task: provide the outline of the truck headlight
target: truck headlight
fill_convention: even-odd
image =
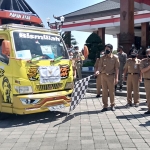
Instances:
[[[33,105],[38,103],[40,100],[41,99],[22,99],[24,98],[20,99],[20,100],[22,103],[22,104],[26,105],[33,104]]]
[[[67,82],[65,88],[66,89],[73,89],[74,83],[72,82]]]
[[[32,88],[31,86],[15,86],[16,93],[17,92],[20,94],[33,93]]]

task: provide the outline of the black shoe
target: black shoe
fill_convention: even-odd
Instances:
[[[128,104],[130,103],[126,104],[127,109],[128,108],[132,107],[132,104]]]
[[[111,111],[115,111],[116,110],[114,106],[112,106],[111,109]]]
[[[104,108],[100,111],[103,112],[104,112],[108,110],[107,108]]]
[[[117,90],[117,85],[115,85],[115,93]]]
[[[150,111],[148,111],[143,114],[150,114]]]
[[[122,87],[121,85],[119,90],[120,90],[121,93],[122,91]]]
[[[99,98],[100,96],[101,95],[97,95],[96,98]]]
[[[139,103],[137,103],[133,105],[136,107],[139,107]]]

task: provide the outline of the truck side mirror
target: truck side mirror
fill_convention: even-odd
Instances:
[[[7,40],[3,40],[2,45],[2,54],[6,56],[9,56],[10,54],[11,48],[10,43],[11,42]]]

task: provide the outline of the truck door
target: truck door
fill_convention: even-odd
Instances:
[[[12,113],[13,100],[12,87],[12,76],[13,72],[12,74],[13,69],[12,71],[13,65],[12,67],[11,59],[10,59],[6,56],[2,54],[2,44],[3,40],[8,40],[7,35],[4,35],[0,34],[0,110],[1,112]]]

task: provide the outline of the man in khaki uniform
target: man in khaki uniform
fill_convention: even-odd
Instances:
[[[127,105],[125,105],[129,108],[131,105],[132,107],[132,90],[134,94],[134,106],[137,107],[139,106],[139,84],[142,80],[142,77],[140,71],[140,62],[141,62],[138,58],[137,60],[138,52],[137,50],[133,50],[133,52],[131,52],[131,58],[128,59],[125,65],[124,70],[124,80],[126,80],[126,74],[128,74],[127,79]]]
[[[99,98],[101,94],[101,86],[102,88],[101,81],[101,74],[100,74],[96,76],[96,82],[97,92],[97,96],[95,97]],[[100,59],[104,54],[104,52],[101,52],[100,54],[100,58],[97,58],[97,59],[94,66],[94,71],[96,74],[97,69],[98,71],[98,66]]]
[[[115,111],[115,103],[114,96],[115,96],[114,92],[114,88],[115,86],[118,82],[119,63],[119,59],[115,56],[112,54],[113,46],[111,44],[107,44],[105,47],[105,55],[101,57],[98,67],[99,67],[97,73],[96,71],[97,76],[100,72],[101,76],[102,88],[102,100],[104,105],[102,110],[100,111],[103,112],[104,112],[108,110],[107,108],[108,106],[108,90],[109,92],[111,106],[111,110],[114,111]]]
[[[73,54],[73,59],[74,59],[76,63],[75,62],[76,66],[76,69],[79,80],[82,79],[82,72],[83,58],[84,56],[79,52],[79,48],[77,45],[75,48],[74,56]]]
[[[141,61],[140,68],[143,75],[145,88],[147,101],[148,109],[148,111],[143,114],[150,114],[150,49],[148,49],[146,50],[147,58],[145,58]]]

